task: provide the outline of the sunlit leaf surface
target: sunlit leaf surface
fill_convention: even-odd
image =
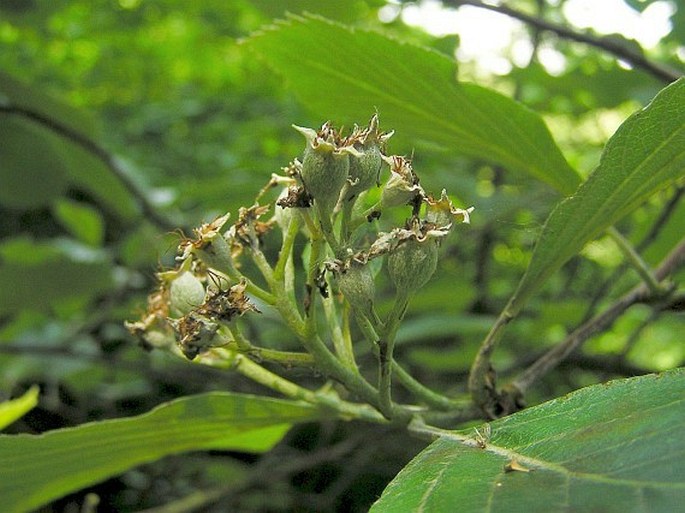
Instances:
[[[540,117],[520,104],[492,90],[472,84],[457,82],[455,61],[435,51],[399,42],[377,33],[351,29],[317,18],[296,18],[251,37],[243,44],[257,51],[266,62],[285,78],[304,105],[325,118],[332,118],[341,123],[349,123],[369,118],[374,109],[378,109],[384,126],[401,128],[402,134],[410,139],[418,139],[441,146],[447,150],[485,159],[528,174],[551,185],[564,194],[572,193],[579,182],[578,175],[566,162]]]

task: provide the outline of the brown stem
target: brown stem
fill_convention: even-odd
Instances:
[[[606,310],[582,325],[569,335],[566,339],[546,353],[515,378],[505,389],[507,395],[520,397],[534,382],[554,368],[593,335],[610,327],[619,316],[631,306],[638,303],[646,303],[660,298],[654,296],[645,285],[641,284],[637,286],[618,300]],[[654,273],[658,280],[663,280],[677,268],[685,262],[685,238],[664,259]]]

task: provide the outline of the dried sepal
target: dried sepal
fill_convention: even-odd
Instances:
[[[440,240],[449,234],[449,229],[444,227],[438,227],[431,223],[423,222],[417,218],[411,218],[404,228],[395,228],[389,232],[380,232],[375,240],[367,250],[358,251],[351,256],[352,260],[363,264],[373,259],[389,254],[396,250],[399,246],[408,241],[413,240],[421,243],[430,239],[435,240]]]
[[[289,186],[276,202],[277,206],[284,208],[309,208],[312,203],[312,197],[303,186]]]
[[[260,205],[256,204],[248,208],[242,207],[239,210],[239,216],[237,221],[229,230],[227,234],[228,239],[244,247],[248,247],[257,248],[261,243],[262,237],[270,230],[275,222],[273,219],[267,222],[258,220],[269,211],[269,205]]]
[[[245,293],[247,284],[244,280],[224,290],[210,290],[205,302],[179,319],[166,319],[175,332],[179,348],[187,358],[194,359],[199,353],[216,346],[215,336],[221,325],[230,322],[235,318],[243,315],[248,312],[260,312],[257,308],[251,303]]]
[[[147,307],[145,312],[138,321],[127,321],[124,323],[129,332],[140,342],[141,346],[148,350],[168,347],[173,341],[173,335],[166,321],[166,319],[169,314],[169,288],[162,282],[155,291],[148,296],[147,301]]]
[[[411,162],[408,158],[401,156],[394,155],[389,157],[382,158],[390,167],[391,176],[384,186],[381,195],[381,208],[388,208],[410,204],[417,202],[425,197],[425,193],[419,182],[419,176],[414,172]]]
[[[237,284],[232,286],[225,290],[213,290],[209,292],[206,300],[201,306],[197,308],[197,312],[211,319],[222,322],[230,322],[234,317],[243,315],[248,312],[259,312],[255,305],[251,303],[245,293],[247,282],[243,280]]]
[[[183,239],[179,245],[179,260],[187,260],[191,255],[199,250],[204,250],[215,241],[217,237],[221,237],[221,230],[231,216],[228,212],[227,214],[218,217],[209,223],[202,224],[200,227],[193,230],[195,237],[194,239]]]
[[[191,360],[195,358],[200,352],[212,346],[214,338],[219,328],[219,324],[202,316],[196,311],[192,311],[179,319],[169,319],[168,321],[176,334],[177,341],[180,349],[187,358]]]
[[[430,196],[426,196],[424,200],[426,204],[426,221],[442,227],[451,227],[454,222],[460,222],[466,224],[470,224],[470,215],[474,207],[463,209],[455,207],[447,194],[444,188],[441,193],[441,197],[437,200]]]

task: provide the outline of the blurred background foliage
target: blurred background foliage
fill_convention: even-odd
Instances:
[[[453,56],[459,49],[459,35],[436,36],[406,23],[402,13],[416,4],[376,0],[323,2],[311,0],[266,1],[0,0],[0,107],[17,106],[22,112],[0,114],[0,400],[19,395],[33,384],[41,385],[41,405],[5,432],[35,432],[143,412],[168,399],[207,390],[265,391],[239,377],[179,361],[167,354],[147,353],[126,334],[122,323],[141,311],[155,271],[172,263],[178,232],[249,203],[268,178],[301,152],[302,138],[289,125],[319,126],[327,116],[297,101],[270,70],[237,42],[287,12],[311,12],[358,27],[373,29]],[[418,378],[445,392],[460,392],[478,344],[520,279],[539,230],[557,197],[547,186],[485,163],[400,138],[391,140],[391,152],[411,154],[426,190],[449,189],[463,206],[476,205],[473,226],[445,245],[437,276],[416,296],[399,337],[398,356]],[[202,511],[363,511],[422,445],[403,434],[361,425],[332,422],[296,428],[278,448],[261,458],[219,452],[166,458],[54,503],[44,511],[77,511],[93,492],[100,497],[99,511],[135,511],[156,507],[227,482],[235,486]],[[543,115],[569,163],[585,177],[596,165],[603,145],[623,119],[654,96],[664,83],[645,71],[630,68],[604,51],[522,25],[512,45],[525,39],[535,49],[551,49],[564,56],[562,69],[552,70],[535,56],[499,74],[483,69],[475,60],[459,60],[459,78],[502,91]],[[591,314],[636,283],[636,275],[623,271],[621,254],[609,239],[599,239],[555,275],[511,330],[496,362],[503,373],[531,361]],[[600,380],[675,367],[684,362],[683,315],[636,307],[543,381],[528,400],[535,403]],[[670,189],[641,207],[618,227],[643,249],[648,262],[657,263],[682,235],[685,212],[679,190]],[[639,49],[651,59],[682,70],[684,56],[685,4],[671,1],[671,30],[653,49]],[[517,9],[566,25],[562,1],[516,0],[507,4]],[[263,318],[253,328],[266,346],[282,335],[276,322]],[[626,0],[638,12],[661,2]],[[615,34],[613,38],[634,49],[637,43]],[[97,149],[79,144],[79,136],[95,142]],[[138,192],[157,213],[151,217]],[[316,383],[311,375],[292,378]],[[672,214],[659,220],[666,205]]]

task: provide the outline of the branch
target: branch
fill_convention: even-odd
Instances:
[[[131,195],[147,219],[159,228],[166,231],[172,231],[177,228],[177,224],[160,213],[150,201],[145,194],[131,179],[123,168],[119,160],[96,142],[88,137],[74,130],[61,122],[36,111],[20,106],[9,104],[0,104],[0,112],[17,115],[38,123],[76,144],[99,159],[121,183]]]
[[[681,77],[683,73],[664,65],[652,62],[642,54],[631,49],[614,40],[604,37],[599,37],[573,30],[565,26],[552,23],[540,18],[524,13],[503,5],[497,5],[487,4],[479,0],[445,0],[445,3],[457,6],[468,5],[500,13],[528,24],[540,30],[551,32],[565,39],[586,44],[598,48],[611,54],[620,59],[630,63],[633,67],[643,69],[656,78],[666,83],[670,83]]]
[[[631,306],[638,303],[646,303],[659,298],[652,295],[646,285],[642,284],[637,286],[622,297],[606,310],[579,327],[562,342],[546,353],[524,371],[514,380],[506,386],[504,391],[507,396],[519,398],[534,382],[554,368],[593,335],[610,327],[619,316]],[[660,282],[685,262],[685,238],[667,256],[655,271],[655,276]],[[675,296],[674,301],[681,301],[683,297]]]
[[[685,186],[677,186],[675,191],[662,210],[649,231],[639,243],[634,247],[637,251],[642,252],[654,242],[659,234],[675,211],[678,205],[685,194]],[[606,294],[610,286],[618,282],[618,278],[623,275],[627,267],[627,263],[621,263],[604,283],[596,287],[597,292],[591,299],[588,304],[586,311],[582,320],[584,322],[590,319],[594,314],[597,306],[602,299]]]

